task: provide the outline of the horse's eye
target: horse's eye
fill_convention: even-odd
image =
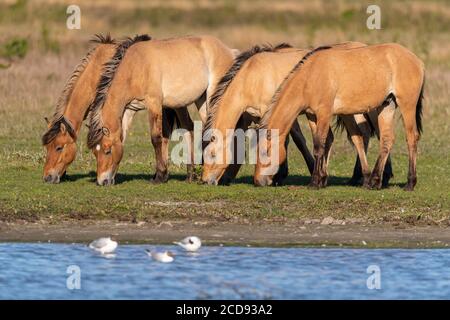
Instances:
[[[210,142],[214,142],[216,139],[217,138],[213,135],[210,140]]]
[[[63,150],[64,146],[57,146],[56,149],[57,152],[61,152]]]

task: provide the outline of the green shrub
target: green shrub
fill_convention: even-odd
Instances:
[[[24,38],[13,38],[1,46],[0,53],[2,57],[10,59],[16,57],[23,58],[26,56],[28,49],[28,40]]]

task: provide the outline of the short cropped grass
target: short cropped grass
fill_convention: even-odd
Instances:
[[[449,4],[444,1],[381,1],[383,30],[370,31],[365,28],[365,3],[350,1],[316,1],[307,2],[287,1],[184,1],[119,2],[115,10],[108,10],[104,1],[82,3],[82,30],[65,29],[65,2],[9,1],[0,5],[0,41],[5,67],[0,69],[0,220],[9,221],[23,220],[56,222],[66,219],[113,219],[129,221],[156,221],[172,219],[230,221],[280,221],[320,219],[329,216],[339,219],[356,218],[371,222],[402,220],[414,223],[423,221],[430,223],[448,220],[450,215],[450,165],[449,153],[450,81]],[[308,190],[309,175],[298,151],[291,145],[289,155],[290,176],[283,187],[255,188],[252,183],[253,165],[244,165],[234,185],[214,187],[184,182],[186,168],[170,165],[170,182],[160,185],[149,184],[155,162],[144,111],[137,115],[128,139],[125,154],[114,186],[106,188],[95,186],[95,160],[85,145],[86,129],[80,135],[78,156],[60,185],[49,185],[42,182],[43,151],[39,138],[46,128],[43,116],[50,116],[65,80],[88,47],[87,40],[94,33],[108,31],[117,36],[147,32],[157,38],[187,34],[214,34],[232,47],[243,49],[257,43],[287,41],[298,47],[351,40],[373,43],[395,41],[409,47],[425,61],[427,79],[424,115],[424,133],[419,145],[418,170],[418,184],[415,192],[403,192],[402,187],[406,181],[407,155],[401,119],[397,121],[397,139],[392,155],[394,176],[388,189],[374,191],[345,185],[352,172],[356,153],[344,135],[336,135],[330,167],[329,187],[322,190]],[[374,164],[378,146],[374,138],[369,153],[370,165]],[[305,136],[311,136],[302,119]],[[14,56],[6,58],[6,52]]]

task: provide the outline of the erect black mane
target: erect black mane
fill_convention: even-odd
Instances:
[[[103,72],[96,90],[96,95],[90,106],[90,120],[88,136],[88,147],[92,149],[101,139],[103,135],[102,130],[102,126],[101,111],[106,100],[108,90],[112,83],[115,74],[128,48],[138,42],[151,40],[151,36],[145,35],[137,35],[133,38],[129,37],[119,43],[113,56],[110,61],[106,62],[103,67]]]

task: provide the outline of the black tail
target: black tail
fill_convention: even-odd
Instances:
[[[424,80],[422,85],[419,97],[417,102],[416,109],[416,124],[419,135],[420,136],[421,135],[423,131],[422,120],[423,108],[424,88],[425,84],[425,80]]]
[[[167,108],[163,108],[162,114],[163,118],[163,136],[168,137],[170,137],[175,128],[180,128],[180,121],[176,113],[173,109]]]
[[[376,130],[375,126],[378,124],[374,124],[371,119],[367,112],[363,114],[363,115],[370,127],[370,136],[371,138],[375,136],[376,134]]]
[[[335,133],[342,133],[346,128],[344,124],[344,122],[341,116],[336,116],[336,120],[334,124],[334,129]]]

